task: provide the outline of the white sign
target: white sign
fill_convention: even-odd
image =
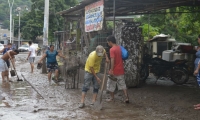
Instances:
[[[85,7],[85,32],[89,32],[102,30],[104,17],[104,0],[99,0],[101,1],[96,2]]]

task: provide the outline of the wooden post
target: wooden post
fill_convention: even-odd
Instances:
[[[81,20],[80,27],[81,25],[81,30],[82,38],[84,38],[85,42],[87,47],[89,48],[89,43],[88,38],[85,31],[85,27],[84,20],[85,22],[84,17],[82,17]]]
[[[79,51],[80,49],[80,43],[81,33],[81,29],[79,27],[76,31],[76,50]]]

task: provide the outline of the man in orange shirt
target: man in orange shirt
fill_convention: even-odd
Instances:
[[[109,78],[108,79],[107,86],[107,90],[110,91],[111,98],[107,101],[113,101],[114,99],[114,92],[116,88],[116,84],[119,90],[123,90],[126,98],[125,99],[124,103],[129,103],[129,100],[126,86],[124,76],[124,67],[123,63],[121,50],[120,46],[116,44],[116,40],[114,36],[110,36],[107,38],[107,42],[110,47],[111,47],[110,52],[111,66],[111,70],[110,68],[109,74],[117,79],[117,81],[114,81]]]

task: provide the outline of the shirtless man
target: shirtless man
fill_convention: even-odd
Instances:
[[[5,46],[4,49],[1,50],[0,53],[3,53],[3,55],[6,54],[7,51],[12,50],[11,46],[12,48],[12,44],[10,43],[8,43],[6,48]],[[5,77],[7,77],[8,81],[9,79],[9,73],[8,70],[5,74],[6,76],[4,76]],[[10,67],[10,63],[8,59],[6,62],[8,69]],[[2,79],[3,77],[3,75],[2,74]],[[3,74],[3,71],[2,73]]]
[[[15,57],[13,56],[19,54],[19,51],[17,50],[10,50],[6,52],[7,53],[3,55],[0,59],[0,72],[2,72],[2,79],[3,83],[5,80],[5,76],[7,76],[8,71],[8,67],[6,63],[7,60],[11,59],[11,61],[13,64],[13,60],[12,59]],[[9,78],[6,79],[9,81]],[[15,67],[14,65],[13,67]]]

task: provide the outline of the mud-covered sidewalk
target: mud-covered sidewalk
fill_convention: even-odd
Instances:
[[[193,109],[194,104],[200,103],[200,90],[195,87],[193,78],[190,80],[188,85],[180,86],[174,85],[171,81],[165,80],[159,80],[156,85],[154,80],[152,76],[147,80],[147,84],[141,88],[132,88],[128,89],[130,99],[130,103],[126,104],[122,102],[122,93],[120,92],[116,93],[116,98],[115,102],[106,102],[105,100],[109,95],[104,92],[103,97],[103,110],[98,110],[94,109],[94,107],[90,105],[91,101],[92,94],[92,89],[88,92],[86,100],[86,107],[82,109],[78,108],[81,96],[81,84],[79,85],[79,89],[65,89],[64,82],[60,82],[59,85],[54,83],[50,86],[48,82],[46,74],[41,74],[40,70],[36,70],[33,74],[28,72],[30,71],[29,65],[27,62],[23,62],[22,58],[18,60],[17,65],[19,65],[18,72],[20,76],[22,73],[26,80],[22,82],[17,82],[15,77],[11,79],[15,82],[10,83],[8,82],[4,83],[0,80],[1,85],[0,92],[0,119],[5,120],[72,120],[92,120],[96,119],[115,120],[182,120],[200,120],[200,116],[199,111]]]

